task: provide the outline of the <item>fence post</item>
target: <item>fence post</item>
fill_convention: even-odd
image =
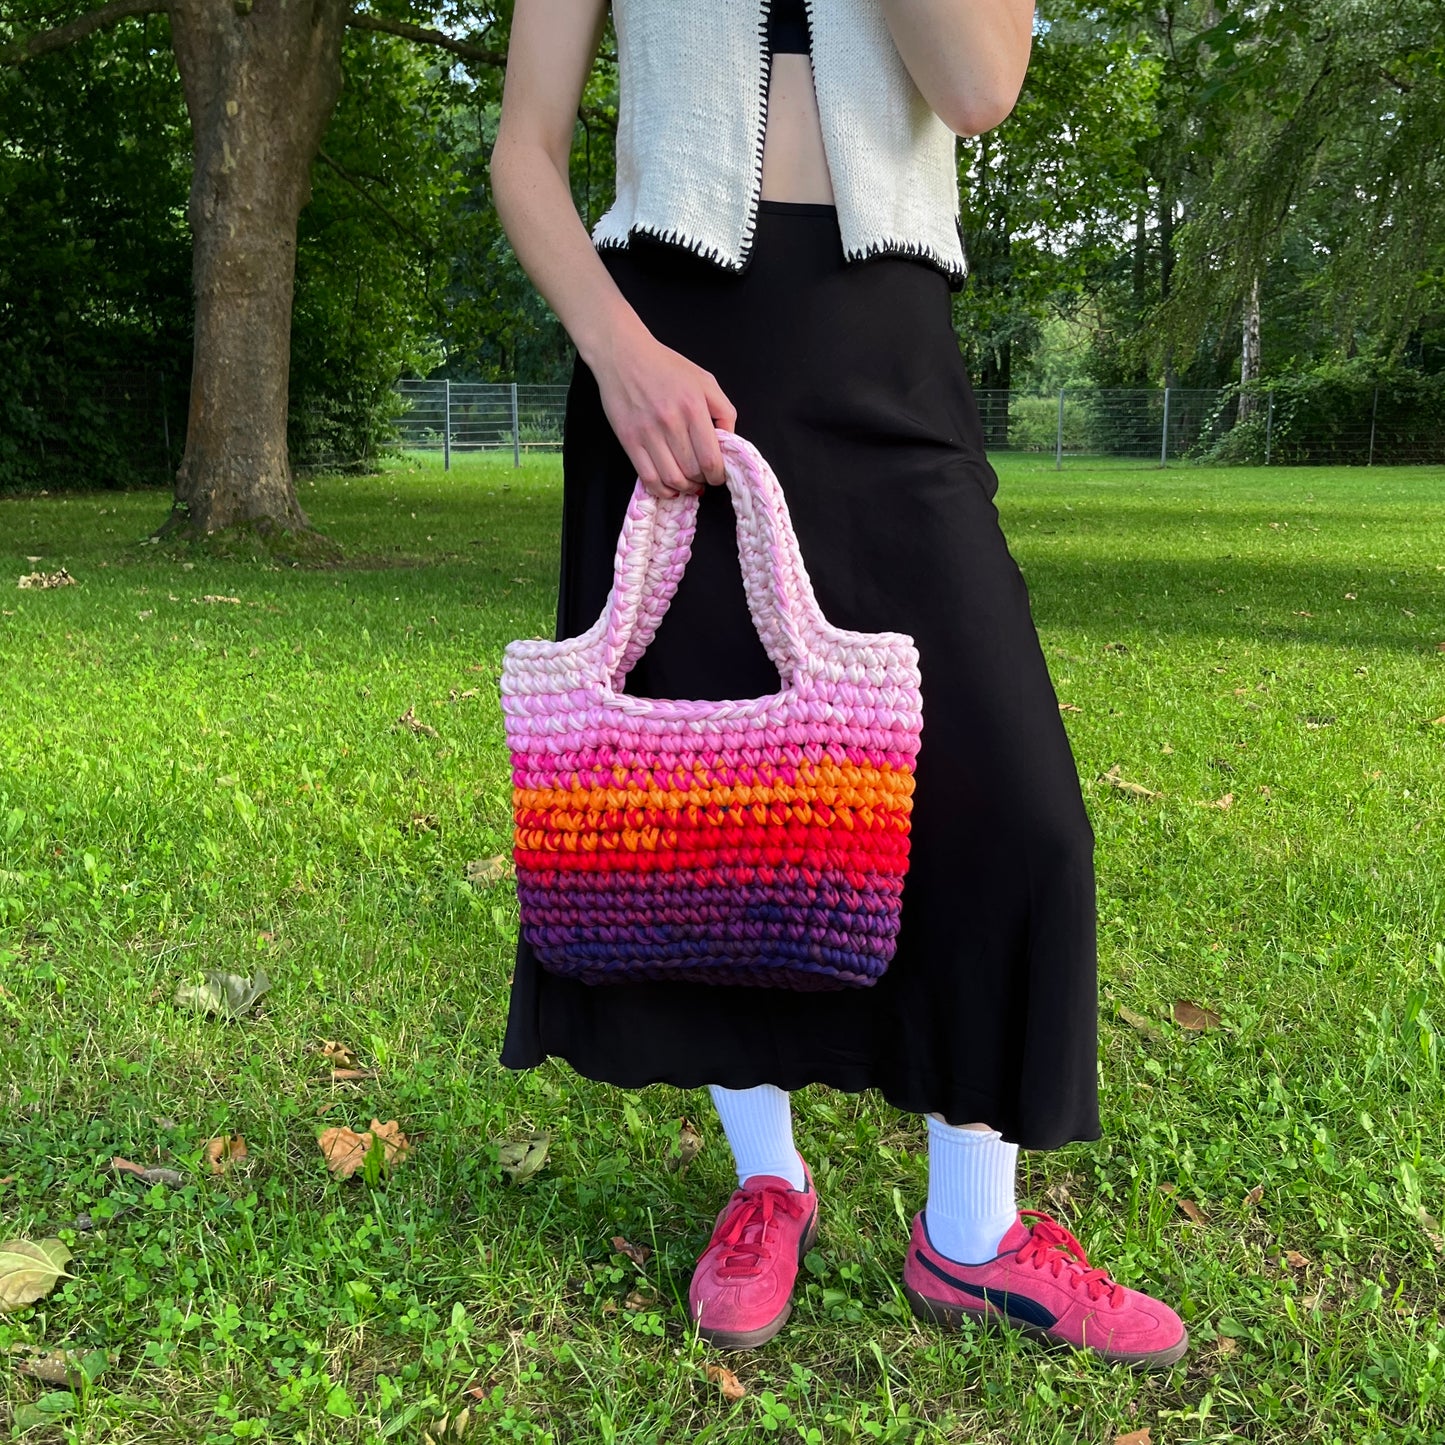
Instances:
[[[450,393],[450,380],[446,379],[444,383],[444,423],[443,434],[444,470],[450,470],[451,452],[451,416]]]
[[[517,381],[512,381],[510,389],[511,425],[514,443],[514,468],[520,468],[520,445],[519,422],[518,387]]]
[[[1056,470],[1061,471],[1062,465],[1062,450],[1065,400],[1064,402],[1065,390],[1061,388],[1059,394],[1056,445]]]
[[[1270,465],[1271,455],[1272,416],[1273,409],[1274,389],[1272,386],[1268,392],[1268,398],[1266,422],[1265,455],[1265,466]]]
[[[1168,432],[1170,403],[1170,389],[1167,385],[1164,389],[1160,463],[1161,468],[1167,466]]]
[[[1367,467],[1373,464],[1373,452],[1376,428],[1376,419],[1379,387],[1376,384],[1373,395]]]

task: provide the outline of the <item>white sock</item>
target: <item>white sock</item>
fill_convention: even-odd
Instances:
[[[765,1084],[737,1090],[710,1084],[709,1090],[734,1156],[740,1186],[755,1175],[767,1174],[786,1178],[795,1190],[802,1190],[806,1184],[802,1162],[793,1144],[790,1093],[776,1086]]]
[[[925,1224],[933,1247],[947,1258],[966,1264],[979,1264],[996,1257],[1002,1237],[1017,1219],[1016,1168],[1018,1145],[1005,1143],[997,1131],[968,1129],[948,1124],[930,1114],[927,1118],[929,1137],[929,1177]]]

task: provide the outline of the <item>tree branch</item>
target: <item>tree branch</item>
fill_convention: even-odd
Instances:
[[[29,59],[63,48],[84,38],[98,29],[106,28],[125,18],[144,14],[165,12],[167,7],[163,0],[110,0],[110,2],[65,24],[5,45],[0,45],[0,64],[17,65]]]
[[[401,236],[420,249],[428,249],[423,238],[397,218],[388,208],[375,198],[361,182],[344,167],[323,150],[318,150],[316,158],[331,169],[384,217]]]
[[[465,59],[497,67],[505,67],[506,59],[505,53],[456,39],[442,32],[403,21],[387,19],[365,11],[351,11],[346,22],[351,27],[391,34],[417,42],[434,45],[450,51]]]

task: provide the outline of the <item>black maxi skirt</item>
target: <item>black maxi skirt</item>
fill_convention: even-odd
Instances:
[[[876,986],[818,993],[676,981],[591,985],[546,973],[525,940],[519,942],[500,1063],[521,1070],[557,1055],[586,1077],[629,1088],[824,1084],[850,1093],[872,1088],[899,1109],[990,1125],[1027,1149],[1098,1137],[1094,837],[1022,577],[1001,531],[977,407],[952,325],[948,279],[935,267],[900,256],[845,263],[833,207],[761,201],[750,264],[738,275],[680,248],[643,239],[600,253],[621,290],[657,339],[713,373],[737,412],[736,430],[757,446],[780,479],[820,607],[835,626],[910,633],[919,648],[924,718],[897,953]],[[727,488],[708,488],[701,499],[693,556],[652,644],[629,675],[624,690],[643,697],[754,698],[782,686],[747,613]],[[608,424],[592,372],[577,359],[567,400],[558,638],[584,632],[602,612],[635,471]]]

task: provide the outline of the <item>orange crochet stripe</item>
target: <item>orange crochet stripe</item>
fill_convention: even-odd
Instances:
[[[736,769],[696,768],[685,786],[676,786],[670,777],[662,786],[590,786],[515,788],[514,805],[520,813],[556,809],[571,813],[644,808],[674,810],[685,807],[716,808],[816,801],[839,807],[894,807],[906,812],[910,809],[915,780],[912,771],[867,765],[830,763],[822,766],[804,763],[796,771],[796,782],[776,781],[765,784],[736,784],[719,780],[719,773],[734,774]]]

